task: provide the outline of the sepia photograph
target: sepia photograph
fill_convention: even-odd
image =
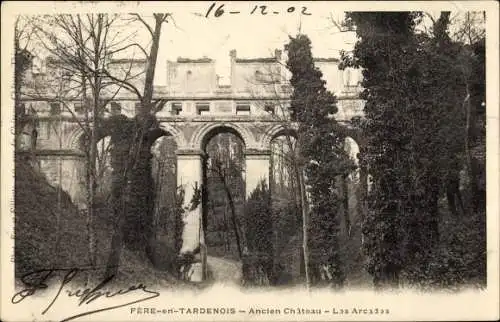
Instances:
[[[212,2],[13,2],[2,3],[2,294],[1,319],[7,321],[190,321],[203,320],[274,321],[499,319],[498,194],[498,3],[491,1],[467,1],[451,3],[289,2]]]

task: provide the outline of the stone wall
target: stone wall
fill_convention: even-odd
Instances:
[[[72,201],[78,208],[83,209],[86,207],[85,173],[85,159],[80,156],[56,155],[39,155],[37,157],[41,171],[46,177],[49,183],[50,184],[55,187],[61,187],[64,191],[68,193]]]

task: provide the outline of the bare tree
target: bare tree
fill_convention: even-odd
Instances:
[[[59,93],[49,99],[61,103],[83,129],[85,137],[90,144],[85,145],[88,163],[88,220],[87,224],[89,232],[89,251],[92,263],[95,263],[95,242],[92,231],[96,175],[97,143],[100,136],[98,125],[107,110],[106,108],[116,95],[124,90],[133,93],[141,104],[136,116],[140,124],[131,146],[127,164],[122,175],[125,183],[136,167],[136,162],[143,140],[148,134],[150,122],[148,116],[153,114],[165,104],[162,100],[153,100],[153,83],[162,25],[172,15],[159,13],[154,15],[154,24],[153,28],[141,15],[131,14],[126,18],[120,15],[102,14],[70,15],[66,14],[40,17],[41,23],[37,20],[34,25],[38,41],[53,59],[52,63],[70,78],[70,85],[66,92]],[[112,58],[122,55],[135,55],[137,49],[144,58],[146,71],[132,74],[132,62],[120,70],[113,68]],[[123,33],[124,22],[129,26],[131,22],[139,22],[151,35],[151,44],[149,54],[145,48],[134,40],[135,32]],[[119,223],[112,242],[112,250],[108,263],[108,270],[117,271],[121,244],[121,227]],[[85,117],[78,116],[67,102],[72,98],[82,100]],[[119,218],[124,210],[124,200],[128,197],[130,187],[124,186],[121,210],[114,214]],[[135,81],[145,72],[144,86],[141,91]],[[41,93],[34,93],[39,97]]]
[[[460,12],[450,18],[450,22],[451,26],[450,35],[453,40],[469,45],[471,45],[485,38],[486,33],[485,26],[485,12],[474,12],[469,11],[465,12]]]
[[[94,210],[97,177],[96,168],[103,169],[102,165],[96,166],[99,119],[103,117],[108,105],[122,89],[132,90],[131,80],[139,76],[131,73],[131,65],[122,75],[112,75],[108,70],[112,57],[125,51],[130,45],[123,45],[131,41],[131,34],[120,37],[118,29],[119,15],[97,14],[76,15],[62,14],[59,15],[37,17],[31,21],[36,40],[47,56],[45,61],[49,70],[44,73],[42,79],[35,79],[31,92],[26,95],[35,99],[43,98],[62,107],[61,111],[68,112],[84,132],[85,139],[84,150],[87,162],[87,226],[89,242],[89,258],[91,265],[95,265],[95,251],[96,243],[92,228],[95,215]],[[83,118],[69,103],[79,101],[84,114]]]
[[[239,257],[241,259],[243,255],[242,239],[240,232],[240,224],[236,214],[235,203],[232,192],[231,191],[229,179],[233,176],[233,173],[241,173],[241,169],[230,160],[227,155],[225,156],[219,154],[218,153],[212,160],[209,170],[216,174],[216,175],[221,182],[227,199],[231,214],[231,221],[235,235]],[[224,221],[226,221],[226,209],[224,209]],[[225,160],[230,164],[223,164]]]
[[[15,126],[16,148],[19,148],[20,140],[21,140],[20,135],[22,133],[30,137],[26,141],[30,141],[31,149],[32,151],[37,140],[34,138],[36,135],[36,120],[31,120],[32,130],[28,132],[23,129],[29,119],[26,112],[26,108],[21,101],[23,84],[24,85],[27,72],[31,66],[33,58],[32,54],[29,50],[33,34],[33,29],[24,17],[18,16],[16,19],[14,29],[14,92],[15,114]]]
[[[141,102],[139,111],[136,117],[139,122],[139,127],[135,134],[131,144],[128,157],[122,178],[125,185],[121,195],[120,205],[120,209],[114,208],[115,215],[118,219],[118,223],[113,236],[111,253],[107,263],[106,276],[117,275],[123,241],[123,216],[126,210],[126,201],[130,197],[131,187],[130,182],[132,173],[136,171],[138,166],[139,156],[142,150],[142,144],[149,135],[151,128],[151,119],[157,111],[161,109],[166,102],[162,100],[153,100],[153,85],[154,77],[162,26],[172,15],[168,13],[156,13],[153,15],[154,21],[154,27],[151,26],[144,18],[137,14],[132,14],[136,19],[141,22],[151,35],[151,45],[149,55],[143,48],[142,51],[147,57],[146,74],[142,95],[136,87],[131,86]]]

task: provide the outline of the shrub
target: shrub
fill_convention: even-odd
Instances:
[[[273,246],[272,244],[273,230],[271,214],[271,202],[269,190],[265,182],[261,182],[249,197],[246,203],[244,218],[244,224],[248,250],[243,259],[243,277],[245,285],[269,285],[273,279],[272,275],[273,265]]]
[[[15,271],[17,279],[24,274],[35,270],[55,267],[88,266],[88,248],[85,216],[79,212],[77,208],[72,202],[68,194],[62,190],[51,186],[45,177],[31,166],[26,160],[16,156],[15,171]]]

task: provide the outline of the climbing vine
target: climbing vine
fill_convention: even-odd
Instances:
[[[133,148],[132,144],[139,130],[139,122],[135,119],[130,119],[122,115],[116,115],[102,122],[101,128],[105,128],[110,134],[112,147],[110,151],[112,172],[111,202],[114,216],[115,227],[122,235],[125,246],[131,249],[139,249],[148,244],[152,230],[154,197],[154,184],[151,172],[152,170],[151,163],[152,155],[150,151],[153,141],[147,135],[143,136],[135,158],[130,159],[130,152]],[[153,117],[149,122],[153,125],[156,121]]]
[[[337,191],[337,176],[350,172],[352,165],[343,148],[344,136],[337,129],[337,122],[332,117],[337,111],[337,98],[327,90],[321,72],[314,64],[311,49],[311,42],[306,35],[299,35],[295,38],[291,38],[289,43],[285,47],[288,52],[287,66],[292,74],[290,81],[293,88],[290,107],[292,120],[299,123],[299,132],[298,142],[310,201],[309,221],[306,225],[307,233],[310,239],[304,238],[310,248],[310,254],[303,255],[310,258],[310,263],[305,265],[311,270],[311,274],[306,273],[313,283],[327,283],[333,286],[342,286],[345,278],[341,263],[338,243],[339,219],[341,203]]]
[[[245,285],[256,285],[261,286],[273,283],[273,246],[272,242],[273,232],[273,227],[271,207],[271,197],[269,189],[265,182],[261,181],[257,187],[250,195],[246,203],[244,216],[246,239],[248,251],[243,258],[243,277]]]

